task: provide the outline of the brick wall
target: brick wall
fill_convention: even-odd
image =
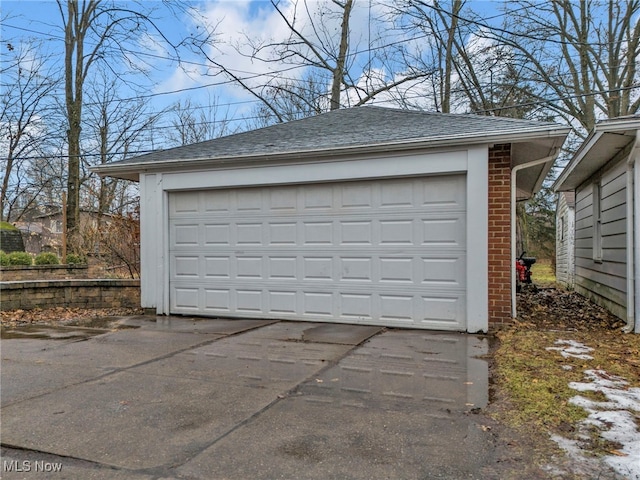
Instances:
[[[125,307],[140,308],[140,280],[75,280],[47,280],[4,282],[0,283],[0,311],[19,309],[27,310],[37,308],[48,308],[58,306],[80,308],[108,308]]]
[[[511,321],[511,271],[512,267],[511,262],[510,207],[510,189],[511,157],[510,144],[499,144],[489,149],[489,191],[488,262],[489,288],[489,322],[490,328]]]

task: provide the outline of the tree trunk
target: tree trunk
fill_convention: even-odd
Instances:
[[[442,102],[442,113],[450,113],[451,95],[451,79],[453,68],[453,54],[454,38],[457,30],[458,22],[458,15],[462,7],[462,0],[454,0],[452,3],[452,8],[451,23],[448,29],[447,36],[447,40],[445,52],[445,62],[444,87]]]
[[[340,93],[343,82],[346,62],[347,52],[349,44],[349,24],[350,14],[353,4],[353,0],[346,0],[344,7],[341,29],[341,37],[339,51],[336,66],[333,73],[333,79],[331,91],[330,109],[335,110],[341,108],[340,97]]]

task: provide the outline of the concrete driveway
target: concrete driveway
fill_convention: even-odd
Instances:
[[[245,320],[133,317],[120,320],[117,331],[39,327],[16,333],[5,331],[1,346],[2,478],[101,479],[318,479],[503,478],[505,456],[480,409],[488,402],[487,363],[479,357],[488,352],[487,339],[470,335],[331,324]]]

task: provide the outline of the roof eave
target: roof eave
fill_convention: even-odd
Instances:
[[[575,190],[581,181],[574,178],[574,174],[579,166],[605,134],[628,131],[629,130],[640,130],[640,118],[633,116],[604,120],[596,125],[567,165],[556,180],[552,186],[553,192],[570,191]]]
[[[445,136],[438,138],[421,139],[410,141],[403,140],[372,145],[341,147],[294,151],[270,154],[261,154],[237,156],[228,156],[212,158],[173,159],[149,162],[110,164],[96,166],[91,169],[102,176],[111,176],[131,180],[138,181],[140,173],[151,173],[161,171],[172,171],[185,170],[185,165],[189,165],[187,170],[198,170],[214,167],[223,167],[231,164],[239,166],[245,166],[267,162],[304,160],[309,158],[322,159],[338,156],[376,153],[432,148],[456,147],[483,144],[508,143],[517,143],[535,139],[565,139],[571,129],[567,127],[550,127],[546,126],[526,129],[517,129],[507,132],[493,132],[476,135],[467,135]]]

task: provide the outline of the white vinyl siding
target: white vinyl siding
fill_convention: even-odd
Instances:
[[[575,280],[576,290],[611,310],[616,315],[624,317],[626,308],[626,164],[621,162],[603,173],[597,186],[598,179],[584,184],[576,190]],[[593,199],[599,190],[601,199]],[[598,206],[601,213],[598,221],[597,214]]]
[[[557,281],[569,287],[573,287],[574,283],[574,268],[575,222],[575,207],[573,204],[569,205],[567,201],[566,194],[561,192],[558,198],[556,217],[556,277]],[[573,191],[569,194],[573,197]]]
[[[169,194],[169,227],[170,313],[213,315],[233,317],[294,319],[456,330],[466,330],[467,304],[466,174],[415,178],[176,192]]]

